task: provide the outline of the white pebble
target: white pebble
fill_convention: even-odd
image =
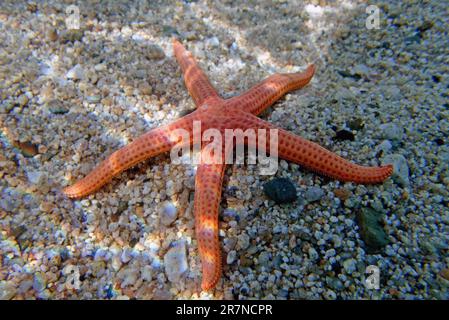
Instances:
[[[75,66],[67,72],[66,77],[69,79],[77,80],[81,80],[84,79],[85,75],[84,69],[81,67],[82,66],[78,64]]]
[[[172,203],[170,202],[166,202],[162,207],[160,211],[160,215],[161,221],[164,225],[168,226],[171,224],[176,220],[177,216],[177,210],[176,206]]]
[[[187,271],[188,267],[186,252],[185,241],[179,241],[174,244],[174,246],[168,250],[164,257],[165,272],[169,281],[172,282],[178,282],[183,274]]]

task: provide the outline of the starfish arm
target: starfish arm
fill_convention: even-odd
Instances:
[[[221,276],[222,269],[221,262],[221,256],[218,235],[219,231],[218,226],[218,215],[219,205],[221,198],[221,189],[225,166],[224,164],[208,164],[202,162],[197,168],[195,184],[194,208],[196,227],[196,234],[202,265],[203,273],[201,286],[203,290],[208,290],[214,288]],[[202,152],[202,158],[204,155],[204,148]]]
[[[270,76],[241,95],[230,99],[230,104],[238,106],[242,110],[257,115],[266,109],[288,92],[301,88],[308,84],[313,76],[315,71],[315,67],[312,63],[304,72],[280,74],[275,74]]]
[[[267,122],[247,113],[246,119],[240,116],[241,125],[246,128],[265,129],[278,129],[278,156],[282,158],[301,165],[311,170],[326,176],[342,181],[347,181],[364,184],[372,184],[382,182],[392,174],[393,170],[392,165],[381,166],[377,167],[367,167],[355,164],[346,160],[334,153],[324,148],[317,144],[293,134],[285,130],[276,127]],[[267,151],[270,147],[270,131],[267,130],[266,136],[263,137],[264,141],[258,141],[258,145],[265,145]]]
[[[212,85],[207,77],[198,65],[193,56],[189,51],[187,51],[181,43],[175,39],[173,39],[173,44],[174,54],[183,72],[185,83],[187,88],[195,103],[198,107],[210,99],[217,100],[221,100],[220,96]]]
[[[297,163],[311,170],[321,174],[338,180],[358,183],[363,184],[369,184],[380,183],[387,179],[392,174],[393,170],[392,165],[381,166],[377,167],[368,167],[355,164],[322,147],[317,144],[302,138],[284,130],[279,130],[279,156],[284,159]]]
[[[129,144],[122,148],[116,151],[103,161],[85,177],[74,184],[62,190],[69,198],[79,198],[95,192],[111,180],[114,176],[144,160],[170,150],[174,146],[178,143],[180,137],[176,130],[181,129],[191,131],[192,127],[192,120],[194,117],[194,113],[165,126],[151,130],[139,137]]]

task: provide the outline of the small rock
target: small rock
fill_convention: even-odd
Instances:
[[[44,290],[46,287],[46,280],[43,274],[44,273],[39,272],[34,275],[33,285],[33,289],[37,292],[40,292]]]
[[[17,142],[13,144],[15,145],[14,146],[18,148],[25,157],[32,157],[38,154],[38,146],[30,142]]]
[[[249,236],[245,233],[243,233],[238,236],[237,245],[239,250],[244,250],[248,248],[250,244],[250,240]]]
[[[27,231],[27,230],[26,226],[22,225],[18,225],[20,226],[13,228],[11,232],[11,236],[17,239],[23,234]]]
[[[96,84],[98,82],[98,78],[97,74],[93,71],[89,71],[87,74],[87,80],[93,84]]]
[[[166,202],[162,207],[160,211],[160,217],[161,221],[164,225],[168,226],[173,223],[176,219],[178,210],[174,204],[170,202]]]
[[[310,202],[313,202],[319,200],[324,196],[324,192],[321,188],[313,186],[313,187],[308,188],[304,195],[305,199]]]
[[[403,136],[403,129],[395,124],[393,123],[385,123],[387,124],[383,124],[378,128],[382,131],[381,133],[383,138],[389,140],[398,141],[402,140]]]
[[[49,300],[51,296],[51,292],[47,289],[44,290],[38,293],[37,297],[40,299],[45,300]]]
[[[101,96],[99,95],[91,95],[86,97],[86,101],[89,103],[97,103],[101,101]]]
[[[227,208],[222,211],[223,220],[228,221],[234,220],[236,219],[238,215],[236,211],[230,208]]]
[[[85,74],[84,70],[80,64],[78,64],[75,66],[67,72],[66,77],[69,79],[77,80],[81,80],[85,78]]]
[[[404,39],[405,44],[409,44],[408,45],[415,43],[420,43],[421,39],[421,37],[419,33],[414,33],[413,35],[409,36]]]
[[[97,71],[106,71],[107,69],[107,64],[105,63],[99,63],[101,64],[97,64],[94,66],[94,70]]]
[[[370,71],[369,69],[366,65],[362,64],[357,64],[353,69],[353,74],[358,75],[363,77],[367,77],[369,75]]]
[[[237,254],[235,250],[232,250],[228,253],[226,261],[229,265],[233,263],[235,261]]]
[[[440,146],[444,145],[445,142],[444,141],[442,138],[437,138],[433,141],[439,146]]]
[[[335,292],[331,290],[327,290],[323,295],[326,300],[335,300],[337,297]]]
[[[122,251],[121,258],[121,262],[124,263],[128,263],[133,257],[132,253],[133,253],[131,248],[126,248]]]
[[[55,99],[52,100],[46,103],[46,106],[51,113],[56,114],[65,114],[69,112],[69,108],[59,101]]]
[[[335,196],[344,201],[348,199],[352,194],[350,191],[344,188],[338,188],[333,191],[335,195]]]
[[[344,286],[342,282],[342,281],[337,278],[333,277],[326,277],[326,281],[327,285],[337,291],[339,291],[343,290]]]
[[[429,21],[424,21],[416,30],[420,32],[421,33],[422,33],[432,28],[434,25],[433,21],[427,20]]]
[[[297,199],[296,188],[290,180],[286,178],[275,178],[264,184],[263,187],[265,193],[267,197],[279,204],[284,203],[292,202]]]
[[[215,37],[212,37],[206,40],[206,44],[212,47],[218,47],[220,43],[218,38],[214,36]]]
[[[41,171],[31,171],[33,172],[28,172],[27,175],[29,182],[34,185],[43,183],[45,179],[45,173]]]
[[[27,105],[29,101],[29,98],[24,94],[23,94],[19,96],[17,100],[17,104],[21,107],[23,107]]]
[[[118,215],[122,213],[123,212],[128,209],[128,202],[126,201],[120,200],[118,204],[117,210],[116,214]]]
[[[14,110],[15,105],[16,104],[11,101],[3,101],[5,102],[0,105],[0,113],[9,113],[13,108]]]
[[[345,271],[348,274],[352,274],[355,270],[356,272],[357,265],[356,267],[356,262],[355,260],[351,258],[352,259],[348,259],[343,262],[343,267]]]
[[[162,28],[163,35],[166,36],[178,35],[179,37],[179,32],[173,27],[168,25],[164,25]]]
[[[84,31],[81,29],[68,29],[67,31],[63,33],[61,37],[61,41],[64,43],[71,42],[73,43],[77,41],[81,41],[84,36]]]
[[[155,44],[151,44],[153,45],[149,45],[147,49],[147,58],[151,60],[160,60],[165,58],[165,54],[161,47]]]
[[[185,241],[176,241],[173,245],[167,252],[164,257],[165,272],[169,281],[172,282],[179,282],[183,274],[187,271],[188,267],[186,252]]]
[[[363,119],[360,118],[356,118],[351,120],[348,122],[348,127],[352,130],[359,130],[363,129],[364,125],[364,123]]]
[[[47,35],[48,40],[52,41],[56,41],[58,38],[58,34],[56,30],[57,29],[52,28],[48,30]]]
[[[388,140],[384,140],[383,142],[376,147],[376,153],[382,152],[383,155],[387,154],[392,148],[393,147],[390,141]]]
[[[152,87],[146,82],[141,82],[143,83],[139,84],[138,88],[141,94],[146,95],[151,95],[152,93]]]
[[[258,263],[259,265],[264,267],[268,267],[270,263],[270,253],[266,251],[264,251],[260,253],[258,257]]]
[[[17,290],[14,285],[11,284],[5,281],[0,281],[0,300],[9,300],[13,298],[16,294]]]
[[[354,141],[355,137],[353,133],[351,131],[344,129],[337,131],[335,136],[332,138],[335,140],[343,141],[345,140]]]
[[[172,294],[169,290],[163,289],[156,289],[153,294],[152,300],[171,300],[172,298]]]
[[[33,285],[33,281],[31,280],[25,280],[20,283],[18,290],[20,294],[24,294],[28,292],[32,287]],[[0,286],[0,292],[2,291]],[[0,298],[0,300],[4,300],[1,298]],[[1,293],[0,296],[1,297]]]
[[[139,270],[136,268],[132,266],[128,266],[123,269],[122,268],[118,274],[118,276],[122,281],[120,285],[122,289],[128,286],[130,286],[134,285],[137,281],[139,274]]]
[[[35,2],[31,2],[26,5],[27,10],[31,12],[32,13],[36,13],[37,9],[38,11],[38,6]]]
[[[317,251],[312,247],[311,246],[308,250],[309,259],[312,261],[316,261],[317,260],[319,256]]]
[[[408,187],[410,185],[409,176],[409,169],[406,158],[405,157],[399,154],[393,154],[391,155],[387,155],[382,161],[382,165],[391,164],[393,164],[393,174],[392,176],[394,180],[404,187]]]
[[[110,97],[106,97],[102,99],[101,102],[104,106],[112,106],[113,102],[114,102],[112,98]],[[117,111],[120,115],[121,113],[121,109],[118,109]]]
[[[96,277],[100,277],[104,274],[106,265],[105,262],[100,260],[101,261],[94,261],[91,265],[92,274]]]
[[[253,265],[253,259],[250,258],[245,255],[243,253],[240,257],[240,266],[244,268],[252,267]]]
[[[449,268],[445,268],[447,269],[443,269],[440,273],[440,276],[449,281]]]
[[[139,218],[143,218],[145,215],[145,211],[142,205],[137,205],[135,208],[135,212],[136,216],[141,217]]]
[[[370,208],[365,207],[360,210],[357,215],[357,221],[360,231],[360,235],[364,242],[367,247],[369,253],[375,253],[381,250],[385,246],[389,243],[388,237],[386,233],[383,228],[382,221],[382,214]]]
[[[121,260],[119,256],[115,256],[112,258],[111,265],[113,270],[118,271],[119,271],[122,265],[122,264]]]
[[[146,265],[141,268],[141,274],[142,280],[147,281],[151,281],[152,279],[152,267],[148,265]]]
[[[361,79],[361,76],[357,74],[353,74],[347,71],[343,70],[337,70],[337,73],[341,75],[342,77],[347,78],[352,78],[357,81]]]

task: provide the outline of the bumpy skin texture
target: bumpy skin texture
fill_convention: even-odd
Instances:
[[[203,271],[202,290],[208,290],[213,288],[220,278],[221,274],[221,252],[218,237],[219,232],[218,227],[218,220],[219,206],[221,198],[221,187],[225,168],[225,164],[213,164],[201,163],[197,169],[195,184],[194,208],[196,233]],[[204,150],[201,153],[202,157],[206,156]]]
[[[100,188],[121,172],[146,159],[170,150],[178,141],[179,135],[175,135],[176,129],[184,129],[192,133],[193,121],[201,121],[201,133],[210,128],[216,128],[225,138],[225,129],[278,129],[278,153],[279,157],[299,164],[315,172],[343,181],[369,184],[382,182],[392,174],[393,169],[391,165],[379,167],[364,167],[350,162],[314,143],[272,125],[256,117],[260,113],[289,91],[298,89],[308,84],[316,70],[312,64],[303,73],[276,74],[269,77],[240,96],[225,100],[220,97],[192,56],[178,41],[174,39],[173,44],[175,56],[182,69],[187,89],[197,105],[196,111],[166,126],[151,130],[128,145],[112,154],[84,178],[73,185],[64,189],[63,193],[72,198],[79,198],[94,192]],[[221,256],[218,235],[218,214],[225,164],[211,164],[207,161],[211,156],[203,145],[201,161],[196,173],[194,208],[196,223],[196,232],[203,271],[202,290],[214,289],[221,276]],[[269,151],[271,136],[267,130],[267,135],[258,137]],[[185,143],[192,143],[191,139]],[[258,143],[252,147],[257,148]]]

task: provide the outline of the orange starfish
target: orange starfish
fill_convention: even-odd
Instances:
[[[274,125],[255,117],[289,91],[298,89],[308,84],[316,70],[312,64],[303,73],[274,74],[241,95],[226,100],[221,98],[193,57],[178,41],[173,39],[174,54],[183,72],[186,86],[197,107],[195,111],[165,126],[151,130],[111,155],[85,177],[63,191],[68,197],[75,198],[82,197],[96,191],[121,172],[146,159],[168,151],[178,143],[178,137],[172,136],[176,129],[182,129],[192,132],[194,121],[201,121],[201,133],[210,128],[218,129],[222,133],[227,129],[273,129]],[[194,209],[196,222],[196,233],[203,270],[202,289],[209,290],[216,285],[221,276],[221,256],[218,235],[218,212],[221,195],[221,187],[226,163],[211,164],[206,161],[210,156],[203,146],[201,162],[197,169],[195,187]],[[392,174],[392,165],[377,167],[365,167],[351,163],[346,160],[314,143],[286,131],[278,127],[278,153],[279,157],[299,164],[311,170],[338,180],[369,184],[381,182]],[[269,146],[271,136],[258,137]],[[191,138],[187,143],[193,143]]]

